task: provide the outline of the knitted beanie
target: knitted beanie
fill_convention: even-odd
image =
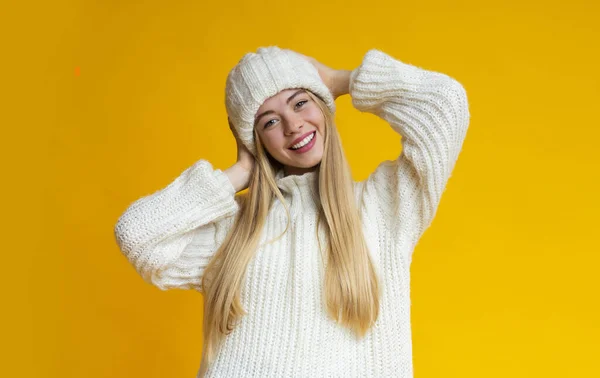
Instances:
[[[229,72],[226,83],[226,112],[241,141],[255,157],[257,153],[253,133],[255,117],[260,106],[269,98],[286,89],[299,88],[308,89],[323,100],[332,112],[336,112],[334,99],[329,89],[322,80],[316,67],[304,57],[289,49],[282,49],[276,46],[258,48],[257,53],[246,53],[234,68]]]

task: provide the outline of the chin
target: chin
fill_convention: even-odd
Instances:
[[[300,168],[305,169],[312,168],[316,166],[321,162],[319,161],[316,162],[307,164],[297,165],[299,164],[289,164],[287,165],[296,168]]]
[[[297,168],[311,168],[317,165],[321,162],[322,158],[322,156],[318,158],[312,158],[306,161],[290,160],[288,160],[285,164],[285,165]]]

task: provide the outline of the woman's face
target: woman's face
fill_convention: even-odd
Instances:
[[[265,101],[258,110],[255,120],[255,127],[262,143],[269,154],[275,159],[284,165],[285,174],[301,174],[308,171],[312,171],[321,161],[323,153],[324,117],[319,107],[309,96],[304,89],[286,89]]]

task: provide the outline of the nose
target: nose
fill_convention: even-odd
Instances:
[[[296,115],[291,115],[293,116],[288,117],[285,122],[285,134],[288,135],[301,132],[304,124],[304,121],[300,116]]]

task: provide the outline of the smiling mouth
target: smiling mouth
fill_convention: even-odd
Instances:
[[[303,145],[297,148],[293,148],[293,147],[288,148],[289,150],[293,150],[294,151],[300,149],[308,144],[312,142],[312,141],[316,136],[316,130],[310,134],[306,137],[310,137],[310,139]],[[312,135],[312,137],[309,136]]]

